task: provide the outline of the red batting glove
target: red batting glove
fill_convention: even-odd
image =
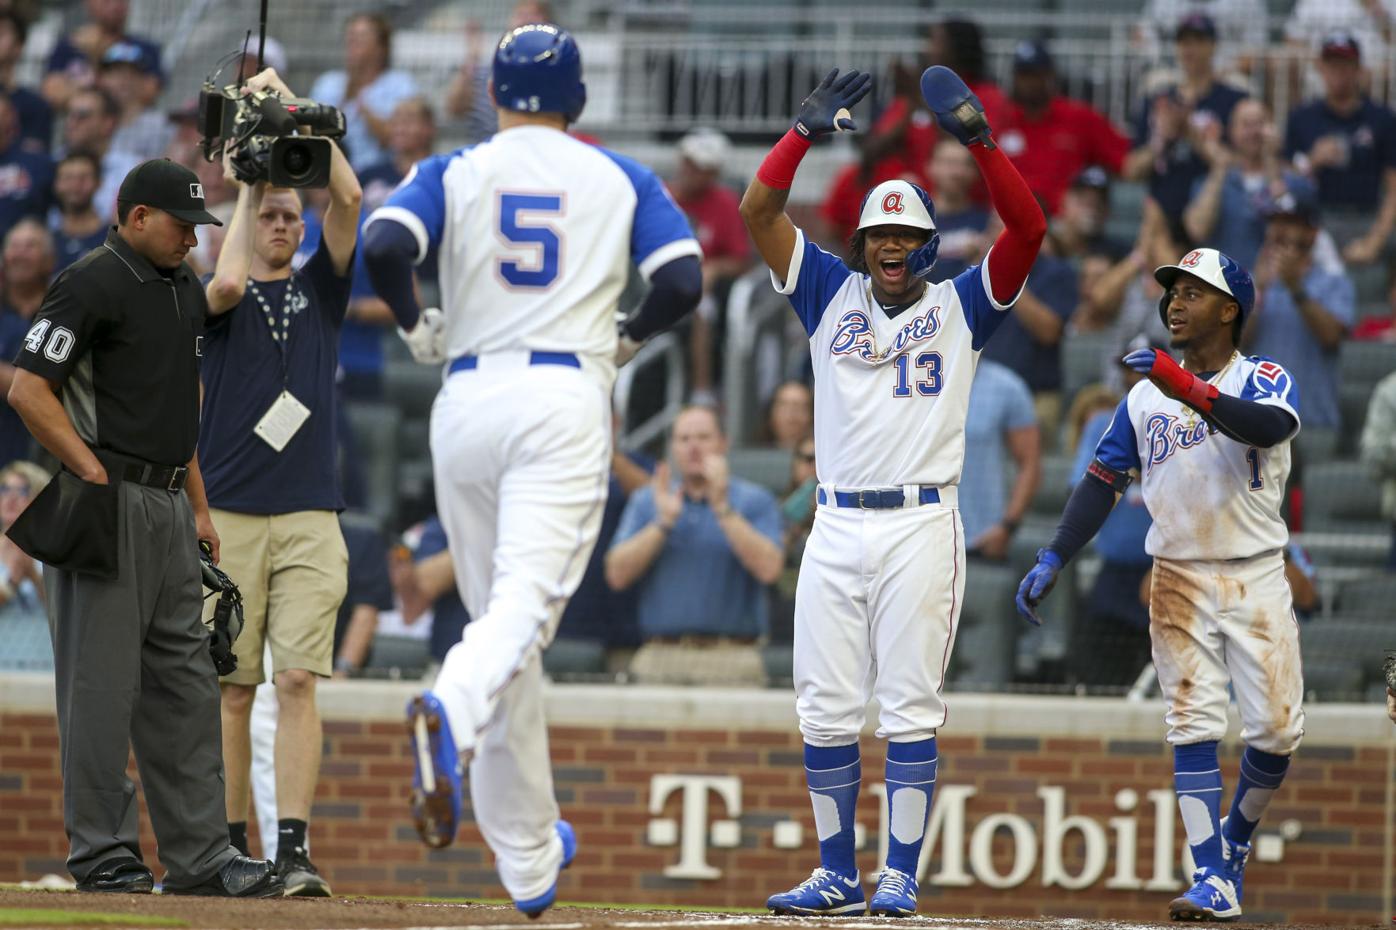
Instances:
[[[1215,386],[1185,370],[1165,352],[1151,348],[1137,350],[1124,357],[1123,361],[1125,365],[1150,377],[1165,393],[1203,413],[1209,413],[1220,392]]]

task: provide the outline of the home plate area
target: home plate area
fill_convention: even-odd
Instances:
[[[1070,918],[1005,919],[923,916],[907,918],[814,918],[780,917],[759,913],[718,913],[698,911],[560,905],[532,922],[508,905],[465,901],[364,898],[249,900],[166,898],[161,896],[95,895],[39,890],[0,890],[0,928],[21,928],[102,926],[128,928],[187,928],[193,930],[400,930],[404,928],[452,927],[461,930],[590,930],[594,928],[629,928],[655,930],[660,928],[831,927],[847,930],[894,927],[931,927],[944,930],[1148,930],[1168,923],[1119,922]],[[1289,925],[1289,930],[1304,930],[1303,925]],[[1262,925],[1233,924],[1237,928]]]

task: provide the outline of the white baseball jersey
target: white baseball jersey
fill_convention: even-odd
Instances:
[[[784,282],[772,271],[776,291],[787,296],[809,334],[815,379],[815,436],[818,477],[822,484],[851,489],[913,485],[948,486],[958,484],[963,460],[965,424],[971,386],[980,352],[1011,306],[994,301],[984,261],[946,282],[929,284],[919,302],[890,319],[872,296],[870,276],[853,272],[842,260],[807,241],[797,229],[797,241]]]
[[[608,370],[618,342],[614,313],[633,261],[646,278],[656,269],[681,256],[702,254],[685,218],[654,173],[631,159],[576,139],[557,129],[528,125],[503,130],[484,143],[422,160],[369,220],[394,219],[409,228],[418,241],[418,264],[433,247],[438,250],[442,309],[446,317],[448,356],[516,350],[569,352],[603,361]]]
[[[1299,431],[1299,392],[1290,374],[1276,362],[1263,357],[1237,357],[1210,380],[1220,392],[1287,411],[1296,421],[1291,437],[1268,449],[1244,444],[1214,430],[1191,408],[1164,395],[1150,380],[1140,381],[1120,404],[1095,453],[1100,462],[1120,472],[1139,471],[1144,501],[1154,521],[1146,539],[1146,551],[1152,556],[1176,560],[1223,560],[1247,558],[1286,546],[1289,534],[1279,512],[1290,465],[1290,439]]]

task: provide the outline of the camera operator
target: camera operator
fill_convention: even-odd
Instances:
[[[235,180],[225,151],[225,171],[240,193],[207,294],[210,314],[204,351],[205,394],[199,453],[214,525],[224,542],[225,568],[242,590],[246,622],[234,648],[239,667],[223,679],[223,736],[228,823],[234,844],[245,850],[249,798],[250,718],[256,686],[264,680],[264,641],[270,643],[273,679],[280,708],[274,758],[278,817],[277,868],[289,896],[329,896],[330,890],[306,853],[306,831],[321,758],[321,728],[315,701],[316,679],[331,676],[335,615],[346,590],[347,552],[336,514],[344,505],[336,473],[335,381],[340,330],[347,308],[361,197],[360,185],[338,145],[331,145],[329,200],[318,249],[298,271],[291,262],[305,232],[299,191]],[[285,98],[293,96],[272,68],[249,79],[246,92],[268,90]]]

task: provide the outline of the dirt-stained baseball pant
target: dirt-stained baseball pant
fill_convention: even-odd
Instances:
[[[1167,707],[1168,743],[1178,745],[1223,739],[1227,729],[1228,685],[1232,685],[1242,724],[1241,737],[1245,744],[1271,754],[1288,755],[1296,749],[1303,734],[1303,689],[1298,630],[1281,553],[1271,552],[1246,559],[1219,561],[1155,559],[1151,585],[1150,625],[1153,659]]]
[[[541,693],[541,653],[551,641],[566,603],[579,584],[597,537],[606,496],[610,459],[609,398],[601,383],[580,370],[562,365],[529,365],[527,352],[481,356],[477,368],[451,374],[435,402],[431,419],[431,441],[438,512],[448,538],[458,589],[472,619],[459,642],[447,653],[433,691],[441,699],[459,748],[472,750],[470,788],[475,819],[496,857],[501,881],[515,901],[541,896],[554,882],[562,857]]]
[[[941,490],[942,502],[891,510],[863,510],[820,505],[803,556],[796,595],[794,633],[794,673],[801,733],[812,746],[839,746],[856,741],[864,725],[867,701],[876,696],[881,709],[877,736],[900,743],[928,739],[946,722],[947,710],[941,696],[965,589],[965,552],[954,487]]]

